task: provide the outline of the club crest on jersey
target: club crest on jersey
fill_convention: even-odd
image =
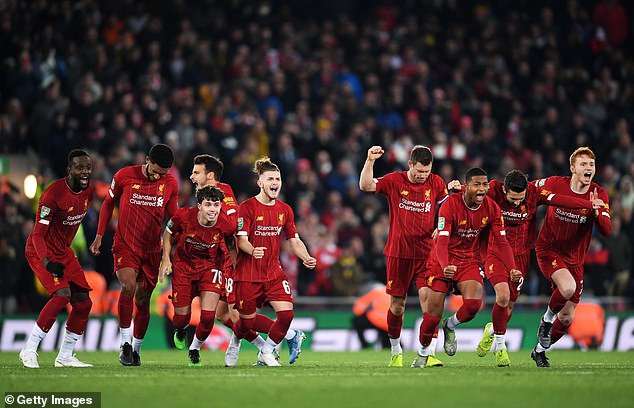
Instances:
[[[425,200],[430,200],[431,198],[431,190],[425,190]]]
[[[219,233],[215,233],[212,239],[212,242],[218,242],[220,238]]]
[[[552,267],[558,267],[558,264],[556,259],[552,259],[554,260],[551,262]]]
[[[256,221],[263,221],[263,216],[261,215],[256,217]]]
[[[163,194],[164,190],[164,184],[160,184],[158,187],[158,194]]]
[[[408,196],[409,194],[410,193],[406,190],[403,190],[399,193],[403,196]]]
[[[197,235],[195,233],[191,233],[191,234],[186,235],[191,238],[193,238]]]
[[[389,280],[387,283],[388,290],[389,289],[391,289],[393,281],[394,280]]]
[[[284,223],[284,214],[282,213],[278,215],[278,223],[279,225],[283,225]]]
[[[488,223],[488,217],[485,217],[481,219],[481,226],[486,226]]]
[[[430,287],[431,287],[435,278],[434,276],[429,276],[427,279],[427,286]]]
[[[244,221],[243,217],[239,217],[237,221],[238,221],[238,229],[240,230],[242,229],[244,225]]]
[[[50,208],[46,207],[47,206],[42,206],[40,212],[40,218],[44,218],[50,214]]]
[[[525,205],[521,205],[520,209],[522,212],[526,212],[526,207]]]
[[[445,225],[445,218],[443,217],[439,217],[438,220],[438,229],[440,230],[444,229]]]
[[[139,188],[140,190],[140,184],[133,184],[131,188],[134,189],[138,190]]]

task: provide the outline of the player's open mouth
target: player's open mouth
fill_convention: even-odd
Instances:
[[[89,178],[87,177],[81,177],[79,180],[81,186],[87,186],[89,183]]]
[[[477,193],[476,196],[476,200],[479,201],[483,201],[484,197],[486,193]]]
[[[592,178],[592,173],[590,172],[585,172],[583,175],[585,176],[583,177],[589,180]]]
[[[279,188],[277,187],[272,187],[271,186],[270,191],[274,193],[278,191]]]

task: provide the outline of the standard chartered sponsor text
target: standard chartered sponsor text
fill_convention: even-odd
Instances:
[[[431,208],[431,202],[419,202],[411,201],[401,197],[401,201],[399,204],[399,208],[409,211],[418,212],[430,212]]]
[[[254,231],[254,235],[259,236],[279,236],[281,232],[282,228],[281,226],[271,226],[257,225],[255,233]]]
[[[69,226],[75,225],[81,223],[87,212],[84,212],[84,213],[76,215],[77,216],[67,216],[67,218],[63,221],[63,225],[71,225]]]
[[[138,205],[156,207],[162,207],[164,201],[163,197],[159,197],[151,195],[145,195],[134,193],[130,199],[130,203]]]

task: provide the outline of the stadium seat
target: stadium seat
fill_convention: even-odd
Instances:
[[[568,333],[581,348],[596,348],[602,343],[603,337],[605,318],[605,311],[601,305],[592,303],[581,303],[576,307],[574,320],[569,328]]]

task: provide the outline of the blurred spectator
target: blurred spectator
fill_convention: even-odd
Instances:
[[[620,217],[617,216],[612,218],[612,231],[609,237],[604,238],[606,248],[609,253],[608,266],[608,275],[610,278],[608,283],[607,292],[608,296],[623,296],[631,278],[632,263],[633,257],[632,240],[621,230],[622,223]]]

